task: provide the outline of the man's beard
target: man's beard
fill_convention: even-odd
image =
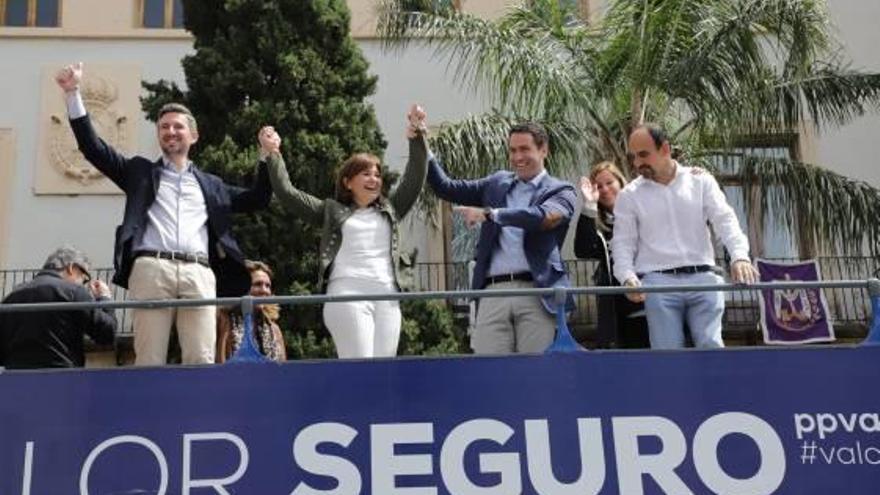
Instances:
[[[188,150],[185,150],[181,142],[173,142],[171,143],[162,143],[160,147],[162,151],[165,155],[170,157],[177,156],[186,156]]]
[[[638,171],[641,176],[647,179],[653,179],[655,175],[656,175],[654,169],[649,166],[645,165],[638,167]]]

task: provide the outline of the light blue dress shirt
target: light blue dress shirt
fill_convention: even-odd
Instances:
[[[498,243],[494,248],[488,272],[489,276],[531,272],[525,253],[524,242],[525,233],[523,229],[517,227],[503,226],[498,239]],[[545,169],[535,177],[527,182],[517,179],[514,185],[506,195],[506,208],[528,208],[530,203],[542,180],[548,175]]]

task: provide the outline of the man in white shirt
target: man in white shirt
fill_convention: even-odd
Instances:
[[[754,283],[758,274],[750,262],[748,241],[715,179],[709,173],[695,174],[671,158],[671,146],[663,129],[651,124],[637,126],[629,135],[628,156],[633,167],[642,175],[620,191],[615,207],[614,236],[611,243],[615,278],[628,287],[720,283],[724,280],[715,273],[714,252],[707,223],[711,225],[731,255],[731,279],[738,283]],[[696,348],[724,347],[721,333],[724,299],[722,292],[675,292],[671,293],[631,293],[626,296],[635,302],[644,301],[652,349],[684,348],[685,340],[683,326],[686,321]]]

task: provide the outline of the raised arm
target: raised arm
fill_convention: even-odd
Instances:
[[[250,188],[245,188],[224,184],[230,197],[231,203],[231,208],[234,213],[244,213],[264,209],[269,205],[272,195],[271,183],[269,177],[268,166],[265,159],[269,152],[263,152],[263,147],[261,142],[261,160],[258,162],[255,173],[253,183]],[[260,134],[266,133],[275,130],[265,126],[260,132]]]
[[[596,219],[598,215],[598,192],[595,186],[588,177],[581,177],[579,185],[584,199],[582,210],[578,217],[574,242],[574,252],[577,258],[606,260],[607,248],[606,243],[602,235],[597,229]]]
[[[438,197],[451,203],[468,206],[477,207],[483,206],[483,196],[484,190],[488,183],[486,178],[474,180],[470,180],[452,179],[447,176],[438,159],[431,153],[428,158],[428,171],[427,182]]]
[[[425,183],[428,165],[428,153],[425,135],[421,134],[409,140],[409,158],[406,167],[399,183],[390,196],[390,200],[399,217],[403,217],[414,205]]]
[[[231,208],[233,213],[244,213],[251,212],[267,208],[271,200],[272,192],[267,163],[261,160],[257,165],[254,177],[253,182],[250,188],[244,188],[224,183],[230,197],[231,203]]]
[[[414,205],[425,183],[427,172],[427,151],[425,113],[423,109],[417,105],[413,105],[410,110],[408,116],[409,125],[407,131],[407,136],[409,143],[409,157],[406,167],[397,187],[390,195],[390,200],[399,217],[403,217]]]
[[[125,191],[124,176],[123,172],[126,158],[98,136],[86,112],[79,89],[83,73],[83,65],[81,61],[76,64],[69,65],[60,70],[55,77],[56,82],[64,92],[70,124],[79,148],[88,162],[94,166],[119,187]]]
[[[317,198],[294,187],[290,179],[283,159],[280,152],[280,137],[272,127],[264,127],[258,134],[261,146],[261,155],[265,156],[268,166],[268,174],[272,189],[285,209],[312,222],[321,222],[324,206],[324,201]]]

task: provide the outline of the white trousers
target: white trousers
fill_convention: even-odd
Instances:
[[[401,324],[401,314],[398,301],[355,301],[326,303],[323,308],[323,319],[332,336],[339,358],[394,357],[397,353]],[[394,286],[367,280],[347,278],[333,280],[328,284],[327,295],[357,295],[396,292]]]
[[[132,309],[132,322],[134,333],[135,366],[166,365],[169,339],[172,325],[176,323],[183,364],[202,364],[214,362],[216,339],[216,308],[212,306],[184,308]],[[140,257],[135,260],[129,280],[129,294],[133,300],[168,299],[195,299],[216,297],[216,280],[212,269],[196,263],[161,259],[149,257]]]

